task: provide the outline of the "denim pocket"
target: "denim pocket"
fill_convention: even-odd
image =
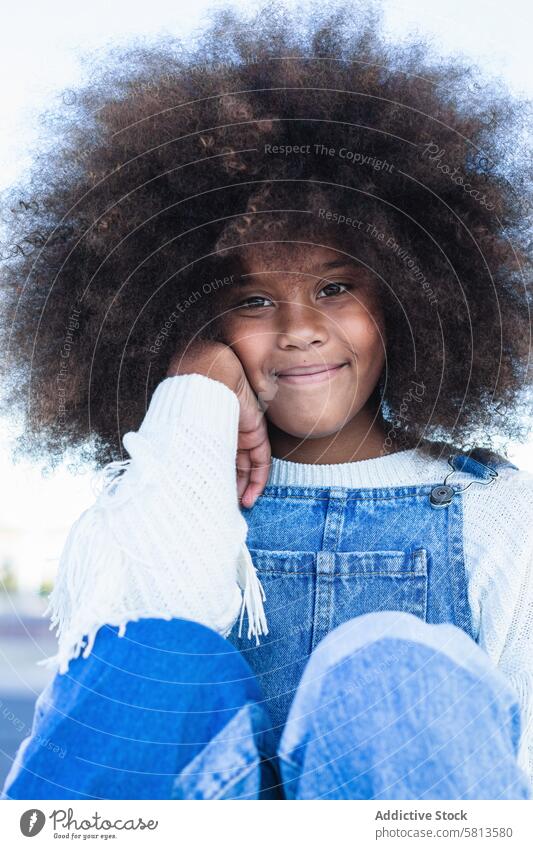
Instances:
[[[425,620],[427,613],[428,579],[428,561],[426,549],[394,550],[318,552],[317,557],[317,583],[314,645],[332,629],[354,617],[377,611],[392,610],[408,612]]]
[[[329,626],[333,627],[350,618],[377,610],[402,610],[425,619],[427,610],[427,590],[428,582],[427,553],[425,549],[360,551],[291,551],[267,550],[250,548],[250,553],[266,595],[265,608],[271,632],[278,632],[277,637],[311,628],[317,618],[330,618]]]
[[[312,629],[316,580],[316,552],[274,551],[249,548],[250,554],[265,593],[264,607],[268,622],[269,634],[261,637],[261,644],[276,642],[279,647],[287,638],[300,634],[309,634]],[[246,637],[243,628],[243,636],[239,641],[234,643],[245,655],[248,660],[256,645]],[[234,628],[233,633],[238,633],[238,628]]]
[[[377,610],[399,610],[412,613],[425,620],[427,607],[428,571],[426,550],[334,551],[300,551],[260,549],[249,547],[250,553],[266,596],[264,604],[270,633],[261,637],[259,646],[247,639],[246,632],[238,638],[238,622],[229,637],[230,642],[241,651],[259,679],[278,730],[284,721],[305,665],[313,649],[333,628],[354,617]]]
[[[354,617],[379,610],[401,610],[425,619],[427,610],[428,570],[426,549],[408,550],[344,551],[290,551],[250,549],[251,556],[266,594],[265,609],[268,620],[271,639],[283,640],[303,631],[313,634],[310,649],[333,628]]]

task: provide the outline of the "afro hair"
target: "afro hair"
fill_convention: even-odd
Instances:
[[[0,335],[6,353],[0,407],[3,416],[20,416],[24,426],[13,452],[54,468],[73,449],[76,463],[101,465],[123,457],[122,435],[139,427],[155,387],[165,376],[171,356],[196,338],[217,339],[230,270],[238,269],[240,252],[256,244],[319,245],[343,251],[371,272],[380,288],[386,322],[388,362],[380,383],[382,411],[400,447],[417,441],[496,450],[510,440],[523,440],[528,433],[527,398],[531,387],[529,298],[531,261],[527,230],[532,171],[524,152],[529,104],[459,58],[438,59],[419,37],[397,45],[384,37],[380,15],[355,3],[319,3],[294,11],[275,1],[245,12],[228,5],[212,12],[200,33],[185,41],[168,33],[148,43],[135,40],[85,58],[90,74],[76,89],[63,91],[57,105],[40,114],[47,140],[23,178],[4,192]],[[402,411],[414,381],[425,388],[406,414]]]

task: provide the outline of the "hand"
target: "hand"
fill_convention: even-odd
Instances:
[[[244,507],[251,507],[262,492],[268,479],[271,461],[271,450],[265,416],[257,398],[248,381],[241,362],[230,347],[221,342],[197,341],[183,354],[177,354],[172,359],[167,372],[167,377],[183,374],[198,373],[222,382],[236,394],[240,408],[237,456],[237,486],[238,496]]]

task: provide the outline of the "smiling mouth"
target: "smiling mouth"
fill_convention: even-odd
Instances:
[[[318,383],[330,380],[336,376],[349,363],[344,363],[334,366],[317,367],[316,371],[297,374],[280,372],[276,377],[279,382],[295,385],[301,385]]]

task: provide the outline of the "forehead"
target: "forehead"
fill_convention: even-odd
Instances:
[[[252,285],[260,279],[272,282],[300,282],[312,280],[318,276],[336,269],[358,269],[362,274],[364,270],[356,260],[340,250],[310,245],[300,245],[270,244],[250,247],[242,251],[239,260],[242,275],[239,281],[240,286]]]

